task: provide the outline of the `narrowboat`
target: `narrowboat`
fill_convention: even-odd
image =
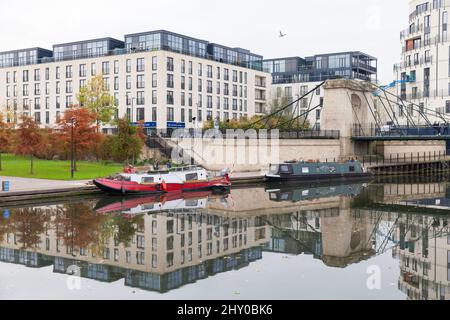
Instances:
[[[372,173],[367,172],[360,162],[351,160],[343,163],[335,162],[287,162],[275,165],[270,165],[269,173],[265,177],[266,181],[271,182],[296,181],[313,181],[336,180],[359,179],[372,177]]]
[[[163,171],[155,171],[139,172],[126,168],[124,173],[121,173],[112,177],[99,179],[94,180],[94,184],[100,189],[106,193],[127,195],[128,194],[161,194],[179,191],[183,192],[207,190],[228,190],[231,186],[230,178],[228,173],[225,169],[220,176],[210,178],[207,172],[204,168],[196,166],[183,167],[170,169]]]

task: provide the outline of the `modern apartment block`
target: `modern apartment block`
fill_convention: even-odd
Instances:
[[[124,41],[108,38],[53,45],[53,51],[38,48],[0,53],[0,110],[4,112],[10,122],[15,121],[23,114],[33,117],[44,126],[51,127],[66,109],[77,104],[77,93],[93,76],[103,75],[105,87],[115,98],[120,117],[127,114],[133,122],[144,121],[147,128],[200,128],[205,120],[225,119],[238,119],[264,113],[266,109],[266,97],[267,85],[271,83],[271,75],[262,71],[262,57],[242,48],[232,48],[162,30],[126,35]],[[112,129],[112,126],[105,126],[104,130]]]
[[[400,38],[402,49],[401,62],[394,66],[396,85],[396,94],[402,99],[410,102],[422,108],[426,108],[444,114],[450,113],[450,41],[448,27],[448,19],[450,8],[450,0],[435,0],[431,1],[413,0],[410,4],[409,27],[400,33]],[[398,109],[398,117],[403,120],[407,116],[406,112],[410,112],[411,106],[406,110]],[[417,108],[412,113],[413,117],[423,122],[418,115]]]
[[[269,100],[273,106],[274,100],[286,102],[290,102],[299,98],[316,87],[324,81],[337,78],[358,79],[366,81],[377,82],[377,59],[371,56],[361,52],[344,52],[338,53],[322,54],[304,58],[297,57],[293,57],[264,60],[263,65],[264,71],[272,74],[272,86]],[[318,89],[313,96],[301,100],[299,104],[300,109],[300,114],[306,111],[322,104],[323,100],[323,90]],[[309,124],[313,127],[320,128],[320,120],[321,108],[317,108],[308,115]]]

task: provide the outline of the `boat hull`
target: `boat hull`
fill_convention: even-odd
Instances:
[[[133,183],[134,182],[119,181],[108,179],[97,179],[93,182],[98,188],[104,192],[111,194],[125,195],[130,194],[162,194],[166,192],[161,184],[148,184],[148,185]]]
[[[326,181],[331,181],[329,180],[337,181],[358,180],[365,179],[369,179],[373,177],[373,173],[355,173],[351,174],[330,174],[304,175],[290,175],[270,176],[266,176],[265,179],[268,182],[294,182],[298,181],[303,182]]]
[[[223,177],[209,180],[187,181],[183,183],[142,184],[131,182],[118,181],[109,179],[100,179],[94,180],[94,184],[101,190],[110,194],[126,195],[147,194],[160,194],[176,192],[185,192],[204,191],[208,190],[215,191],[225,191],[230,189],[231,185],[230,181],[228,177]]]

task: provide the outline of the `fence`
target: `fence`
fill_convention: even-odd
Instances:
[[[413,164],[417,163],[450,160],[450,157],[444,152],[422,152],[412,153],[392,154],[387,157],[378,155],[369,155],[356,157],[354,158],[362,163],[364,167],[366,164],[375,165],[402,164]]]
[[[428,137],[445,136],[450,135],[450,130],[449,126],[445,125],[441,126],[417,126],[413,127],[405,126],[385,126],[379,127],[374,124],[367,126],[362,126],[355,124],[353,126],[352,135],[355,137],[397,137],[401,136]]]
[[[201,129],[178,129],[174,135],[175,129],[168,129],[150,133],[149,136],[158,136],[162,138],[203,138],[207,132],[209,137],[211,132],[221,133],[223,139],[252,138],[252,133],[246,130],[232,129],[228,130],[224,129],[213,129],[209,130]],[[308,130],[306,131],[279,131],[276,137],[282,139],[340,139],[340,130]],[[263,138],[272,139],[271,130],[267,130]],[[258,136],[262,131],[256,130]]]

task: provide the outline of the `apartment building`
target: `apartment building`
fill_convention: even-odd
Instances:
[[[322,89],[313,90],[325,80],[339,78],[356,79],[377,82],[377,59],[371,56],[361,52],[344,52],[342,53],[336,53],[322,54],[304,58],[294,57],[271,59],[263,61],[263,70],[268,73],[272,74],[272,84],[270,92],[269,104],[269,108],[275,104],[280,104],[289,103],[300,98],[308,92],[313,91],[311,95],[301,100],[298,104],[294,106],[298,111],[299,115],[306,113],[308,110],[315,109],[306,116],[311,127],[320,129],[321,107],[323,103],[324,94]]]
[[[239,119],[264,113],[266,109],[267,84],[271,84],[271,76],[261,70],[263,57],[241,48],[232,48],[163,30],[126,35],[123,41],[111,38],[106,38],[53,45],[53,51],[37,48],[0,53],[0,109],[10,122],[16,122],[22,114],[30,116],[43,125],[51,128],[66,109],[77,104],[77,94],[80,88],[86,85],[90,78],[99,75],[103,76],[105,87],[115,99],[119,112],[118,117],[126,115],[134,122],[144,121],[147,129],[200,128],[206,120],[216,120]],[[104,130],[112,129],[112,126],[105,126]]]
[[[430,1],[414,0],[409,3],[409,27],[400,33],[400,39],[402,50],[400,63],[394,65],[394,74],[396,82],[395,90],[398,97],[411,103],[398,109],[398,117],[404,120],[409,115],[419,123],[424,123],[424,119],[419,116],[419,109],[426,110],[432,113],[431,120],[443,121],[437,116],[450,114],[450,39],[448,33],[448,19],[450,7],[450,0],[436,0]]]

